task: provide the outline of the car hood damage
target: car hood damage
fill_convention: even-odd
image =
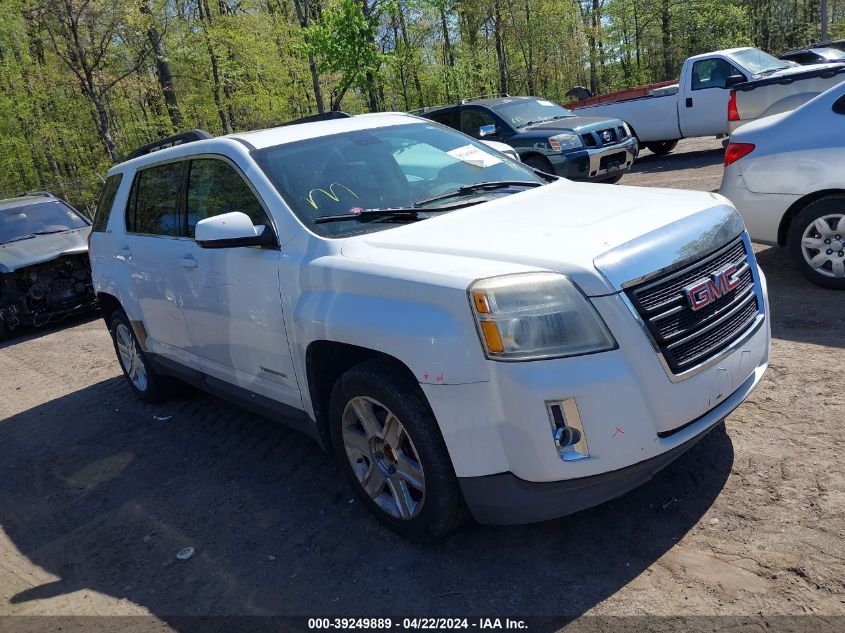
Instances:
[[[87,239],[91,230],[90,226],[78,229],[55,234],[39,235],[32,238],[4,244],[0,244],[0,273],[11,273],[22,268],[50,261],[66,255],[77,255],[87,253]]]
[[[437,266],[439,258],[447,268],[439,272],[457,277],[477,275],[486,259],[490,275],[501,274],[503,263],[509,264],[514,271],[529,269],[553,270],[569,275],[587,295],[594,296],[619,292],[625,283],[703,255],[742,232],[744,226],[736,210],[721,196],[710,193],[618,186],[610,187],[562,180],[555,183],[389,230],[348,239],[342,249],[345,256],[378,262],[388,266]]]

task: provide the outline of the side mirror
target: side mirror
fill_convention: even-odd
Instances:
[[[270,226],[255,227],[249,217],[241,212],[230,212],[201,220],[197,223],[195,231],[195,238],[198,245],[203,248],[228,248],[250,246],[277,246],[275,234]]]
[[[738,84],[746,82],[748,80],[744,76],[740,75],[731,75],[726,79],[725,84],[725,88],[730,88]]]
[[[480,138],[497,134],[497,127],[492,124],[489,125],[484,125],[480,127],[478,133]]]

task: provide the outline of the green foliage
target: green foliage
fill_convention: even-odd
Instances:
[[[317,111],[315,84],[329,106],[359,113],[368,109],[409,109],[507,89],[512,95],[532,91],[563,103],[571,86],[592,84],[603,92],[674,77],[687,55],[751,43],[775,54],[818,38],[818,0],[295,0],[192,0],[0,0],[0,196],[29,189],[51,189],[85,210],[93,209],[102,179],[111,163],[104,145],[95,105],[66,61],[69,47],[49,10],[69,6],[82,14],[83,50],[95,63],[93,83],[104,105],[108,129],[121,156],[137,146],[173,133],[175,127],[156,62],[164,60],[171,72],[174,100],[183,128],[205,128],[213,133],[266,127]],[[831,37],[845,37],[845,0],[829,0]],[[161,60],[153,54],[150,30],[160,33]],[[296,7],[305,12],[306,28],[300,23]],[[308,53],[316,62],[313,77]]]

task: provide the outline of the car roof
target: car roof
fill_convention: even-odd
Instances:
[[[336,134],[406,124],[420,123],[421,119],[412,115],[395,112],[365,114],[330,120],[285,125],[278,127],[232,134],[224,137],[244,142],[256,149],[261,149],[272,146]]]
[[[696,61],[705,58],[710,58],[716,55],[730,56],[729,55],[747,50],[752,50],[754,47],[737,47],[739,48],[724,49],[701,54],[689,57],[687,61]]]
[[[410,114],[394,112],[364,114],[327,120],[285,124],[271,128],[242,132],[199,140],[194,140],[154,151],[126,160],[112,167],[109,171],[109,175],[125,172],[129,169],[141,169],[147,165],[169,160],[183,158],[210,151],[214,148],[220,148],[221,142],[248,148],[250,150],[258,150],[277,145],[355,131],[423,122],[421,118]]]
[[[3,210],[22,207],[44,202],[50,202],[52,201],[61,202],[58,198],[46,193],[41,193],[37,194],[27,194],[17,197],[5,199],[0,199],[0,210]]]

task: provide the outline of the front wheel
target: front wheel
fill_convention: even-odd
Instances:
[[[437,540],[457,530],[467,518],[467,513],[450,458],[435,418],[419,390],[419,386],[385,361],[371,360],[352,368],[342,375],[333,389],[330,402],[330,419],[333,442],[341,456],[346,471],[357,496],[380,521],[404,537],[420,541]]]
[[[655,154],[655,155],[662,156],[669,154],[678,145],[678,140],[673,140],[669,141],[658,141],[645,143],[645,147]]]
[[[533,169],[554,175],[554,169],[548,159],[542,156],[536,155],[526,157],[522,162]]]
[[[816,200],[805,207],[791,223],[787,238],[787,247],[799,271],[810,281],[822,287],[837,290],[845,290],[845,196],[833,195]]]

